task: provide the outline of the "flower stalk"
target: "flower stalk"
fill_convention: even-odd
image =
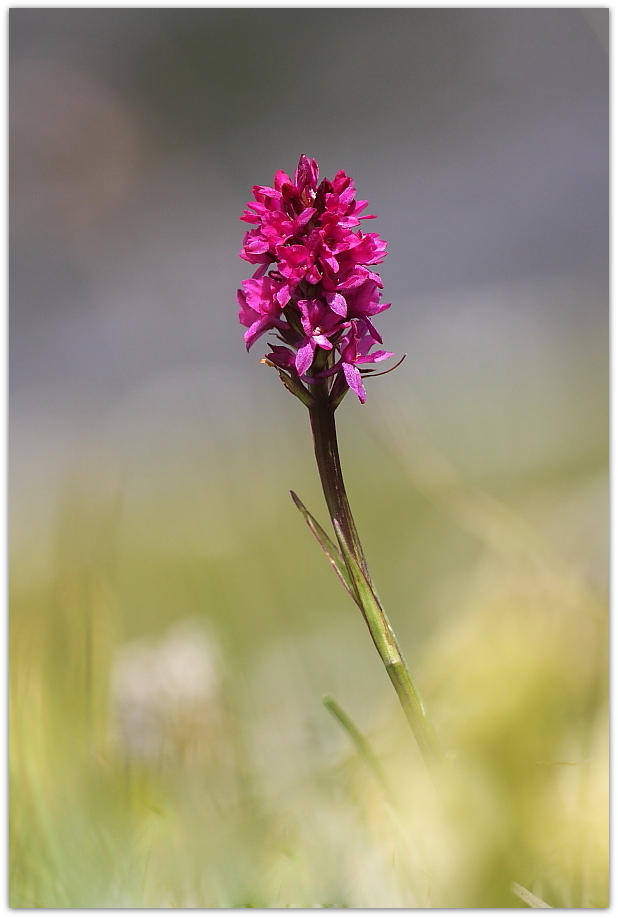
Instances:
[[[309,409],[310,422],[313,436],[315,456],[323,491],[331,521],[337,521],[347,545],[353,554],[365,576],[369,577],[368,567],[346,493],[340,462],[334,414],[335,410],[330,404],[327,398],[318,397]]]

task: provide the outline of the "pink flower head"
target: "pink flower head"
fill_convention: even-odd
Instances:
[[[371,319],[391,305],[380,303],[382,284],[379,275],[368,267],[381,263],[386,254],[387,243],[376,233],[364,233],[358,229],[367,201],[357,201],[354,183],[342,170],[331,180],[319,180],[318,162],[302,155],[292,178],[280,169],[274,176],[273,186],[253,186],[254,197],[240,219],[253,227],[246,232],[240,257],[257,267],[252,278],[244,281],[238,293],[239,322],[246,327],[245,340],[248,349],[265,333],[274,331],[282,344],[273,345],[265,360],[274,365],[294,383],[294,388],[324,383],[336,404],[350,387],[364,403],[365,393],[359,364],[374,363],[393,355],[389,352],[372,350],[382,340]]]

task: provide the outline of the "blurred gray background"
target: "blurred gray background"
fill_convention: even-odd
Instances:
[[[10,450],[13,545],[32,548],[69,474],[89,459],[98,469],[138,460],[159,463],[166,450],[189,451],[196,436],[207,436],[248,457],[260,432],[304,431],[304,412],[260,361],[261,343],[247,357],[236,317],[235,289],[251,269],[237,257],[245,227],[238,219],[255,183],[269,184],[276,169],[294,170],[300,152],[318,159],[323,176],[345,168],[378,218],[371,227],[388,240],[390,253],[381,270],[391,309],[380,318],[386,347],[409,356],[400,369],[371,386],[366,407],[343,407],[352,423],[368,424],[391,399],[420,405],[435,441],[466,473],[479,477],[558,475],[573,468],[604,469],[607,439],[608,162],[608,9],[34,9],[10,10]],[[256,486],[248,460],[246,485]]]

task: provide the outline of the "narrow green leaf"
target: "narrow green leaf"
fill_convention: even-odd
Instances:
[[[511,882],[511,891],[531,908],[553,908],[550,905],[516,882]]]
[[[345,588],[352,598],[357,602],[351,583],[345,561],[339,550],[322,527],[307,509],[293,490],[290,493],[295,504],[303,516],[307,524],[326,555],[331,565]]]
[[[392,793],[378,759],[367,740],[349,716],[332,696],[324,696],[322,702],[348,735],[359,754],[376,778],[388,798],[392,800]]]
[[[354,597],[364,615],[375,643],[383,662],[393,664],[399,663],[401,659],[396,640],[386,616],[373,588],[347,544],[342,530],[337,520],[333,520],[333,524],[339,541],[345,562],[354,590]]]

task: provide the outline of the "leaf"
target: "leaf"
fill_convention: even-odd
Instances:
[[[323,703],[347,734],[361,757],[372,772],[388,798],[392,801],[393,795],[378,759],[367,740],[353,721],[333,697],[327,695],[322,698]]]
[[[352,586],[344,558],[339,550],[322,527],[307,509],[293,490],[290,493],[295,504],[303,516],[307,524],[326,555],[331,565],[345,588],[355,602],[358,602]]]
[[[524,887],[517,883],[511,882],[511,891],[531,908],[552,908],[552,907]]]
[[[366,620],[377,648],[384,663],[397,665],[401,662],[401,658],[394,635],[381,605],[372,586],[348,546],[341,528],[337,520],[332,521],[341,547],[346,566],[353,588],[353,597],[361,609]]]

